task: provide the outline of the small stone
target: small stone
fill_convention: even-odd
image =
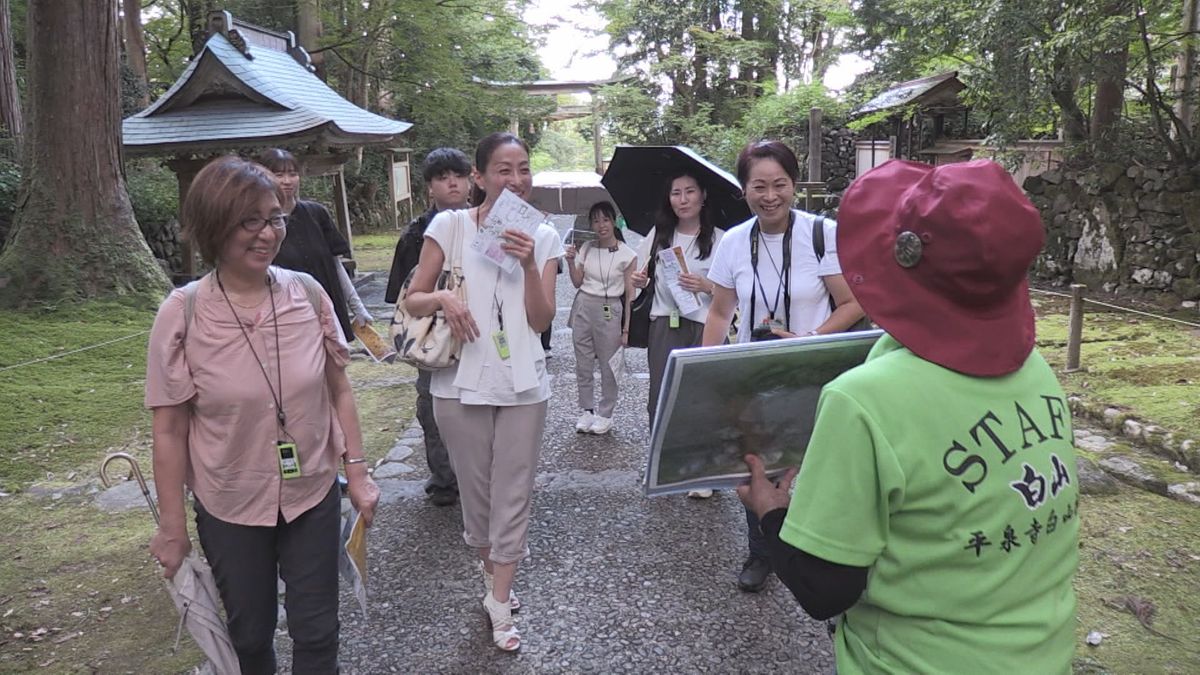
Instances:
[[[1135,420],[1129,419],[1124,422],[1122,430],[1125,436],[1135,439],[1141,439],[1143,432],[1143,428],[1141,424]]]
[[[413,467],[402,462],[388,462],[377,468],[372,476],[376,479],[383,479],[396,478],[415,471]]]
[[[398,442],[389,452],[385,459],[386,462],[402,462],[414,453],[413,448],[406,444],[400,443]]]
[[[1103,640],[1105,635],[1097,631],[1092,631],[1087,634],[1086,640],[1087,644],[1092,646],[1096,646],[1100,645]]]

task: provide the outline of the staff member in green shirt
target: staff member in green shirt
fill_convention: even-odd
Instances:
[[[1034,347],[1034,316],[1025,275],[1045,240],[1039,213],[1000,165],[983,160],[937,167],[893,160],[859,178],[844,195],[837,234],[841,268],[860,305],[886,332],[863,363],[823,389],[814,430],[801,467],[773,485],[755,455],[747,456],[753,478],[738,494],[761,519],[773,569],[809,614],[821,620],[841,614],[834,640],[838,673],[1071,672],[1076,602],[1071,583],[1078,559],[1078,487],[1070,412],[1054,373]]]

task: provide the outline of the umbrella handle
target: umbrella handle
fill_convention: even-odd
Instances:
[[[101,481],[106,488],[111,488],[113,484],[108,474],[108,466],[113,460],[122,459],[127,461],[130,467],[129,473],[137,482],[147,503],[156,524],[160,523],[160,519],[158,511],[136,459],[126,452],[115,452],[106,456],[101,465],[99,473]]]

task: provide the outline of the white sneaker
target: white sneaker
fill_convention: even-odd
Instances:
[[[699,490],[692,490],[687,493],[687,497],[694,499],[707,499],[713,496],[713,489],[701,489]]]
[[[575,426],[577,433],[591,433],[593,422],[595,418],[592,412],[584,411],[580,416]]]
[[[590,428],[590,433],[600,435],[608,433],[611,429],[614,421],[610,418],[607,418],[596,415],[593,418]]]

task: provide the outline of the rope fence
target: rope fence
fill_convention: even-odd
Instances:
[[[1080,370],[1080,357],[1082,337],[1084,306],[1088,303],[1109,309],[1141,316],[1156,320],[1183,325],[1188,327],[1200,329],[1200,323],[1178,319],[1088,298],[1085,295],[1087,288],[1085,284],[1072,284],[1070,294],[1030,287],[1031,292],[1057,297],[1067,298],[1071,300],[1069,319],[1066,366],[1064,372],[1076,372]]]
[[[0,367],[0,372],[4,372],[58,359],[129,340],[148,334],[151,330],[147,329],[133,334],[82,347],[62,353],[39,358],[24,362],[2,367]]]

